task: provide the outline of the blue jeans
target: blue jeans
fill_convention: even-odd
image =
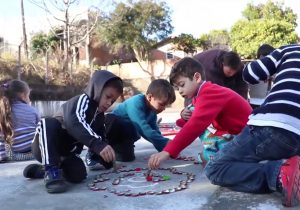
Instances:
[[[218,185],[227,187],[235,191],[257,193],[266,193],[276,191],[277,178],[283,161],[282,159],[287,159],[296,155],[300,155],[300,136],[296,134],[280,128],[270,127],[246,126],[239,135],[229,142],[215,155],[213,160],[209,161],[205,168],[205,173],[212,183]]]

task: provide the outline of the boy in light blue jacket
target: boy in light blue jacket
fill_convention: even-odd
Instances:
[[[133,124],[136,130],[137,134],[153,144],[157,151],[162,151],[166,144],[168,143],[169,139],[162,136],[162,135],[157,124],[157,114],[158,114],[165,110],[166,107],[170,105],[174,102],[176,98],[174,89],[168,81],[164,79],[156,79],[151,82],[147,89],[146,94],[139,94],[132,97],[126,100],[120,104],[115,107],[112,111],[111,115],[114,115],[118,117],[122,117],[124,120],[129,122]]]

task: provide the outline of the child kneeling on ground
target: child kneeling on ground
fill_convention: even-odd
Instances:
[[[85,179],[87,175],[85,164],[79,156],[83,149],[84,144],[97,156],[97,161],[107,168],[112,168],[112,163],[115,159],[115,153],[113,146],[109,145],[109,141],[106,137],[104,121],[105,121],[104,113],[122,93],[123,89],[123,83],[121,79],[113,74],[105,70],[99,71],[95,71],[86,88],[83,94],[76,96],[72,98],[62,105],[62,109],[55,117],[42,119],[39,124],[34,141],[32,145],[34,155],[37,160],[43,164],[43,166],[36,164],[31,164],[24,169],[23,173],[26,178],[40,178],[44,177],[45,187],[49,193],[57,193],[66,191],[67,187],[64,180],[75,183],[79,183]],[[134,144],[129,141],[128,144]]]
[[[192,99],[192,104],[194,108],[193,112],[188,120],[182,119],[181,125],[183,126],[182,128],[172,141],[168,143],[161,153],[151,155],[148,164],[150,168],[157,168],[162,162],[170,157],[176,158],[180,152],[194,141],[198,136],[207,137],[205,132],[211,123],[216,130],[215,135],[223,136],[224,138],[228,134],[236,135],[244,128],[252,109],[247,101],[229,88],[224,87],[205,81],[205,75],[204,70],[200,62],[190,57],[186,57],[177,62],[172,68],[170,75],[170,82],[179,92],[182,97]],[[215,155],[218,151],[218,148],[216,148]],[[209,158],[207,155],[207,161]]]
[[[141,136],[148,141],[155,147],[157,151],[162,151],[163,149],[169,141],[169,139],[163,136],[160,131],[157,122],[157,114],[158,114],[165,110],[166,107],[170,105],[174,102],[176,98],[174,89],[168,81],[164,79],[156,79],[151,82],[147,89],[146,94],[139,94],[131,97],[115,107],[110,115],[117,116],[115,117],[121,118],[130,123],[132,123],[135,128],[135,133],[137,133],[139,139]]]

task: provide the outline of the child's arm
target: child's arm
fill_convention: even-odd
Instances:
[[[186,122],[188,122],[183,119],[181,118],[176,120],[176,125],[182,128],[186,123]]]
[[[181,111],[181,115],[180,113],[182,119],[186,121],[188,121],[192,115],[192,111],[187,107],[185,108]]]
[[[90,124],[86,121],[87,111],[89,108],[89,100],[90,100],[86,94],[82,94],[76,101],[70,101],[65,104],[64,111],[64,123],[67,130],[70,135],[83,144],[89,148],[94,152],[98,154],[108,145],[106,141],[98,134],[91,128]],[[104,123],[104,113],[99,113],[96,115],[103,115],[103,125]],[[102,118],[97,118],[100,119]]]
[[[153,113],[155,112],[149,112],[149,109],[146,114],[146,110],[145,105],[144,103],[139,103],[131,101],[134,103],[127,104],[126,109],[127,114],[130,120],[136,125],[137,125],[138,131],[140,134],[142,136],[147,140],[152,143],[157,150],[161,152],[164,147],[168,143],[169,139],[162,136],[156,122],[157,118],[156,114]]]
[[[183,127],[186,122],[191,118],[192,114],[193,110],[194,112],[194,108],[193,104],[190,104],[184,108],[181,112],[180,114],[181,118],[176,120],[176,125],[180,127]]]
[[[161,163],[166,160],[170,157],[169,153],[165,151],[162,151],[162,152],[155,154],[151,155],[149,160],[148,163],[149,168],[153,169],[158,168]]]
[[[279,49],[274,50],[271,54],[258,60],[251,62],[247,65],[246,66],[243,71],[243,77],[245,81],[251,84],[258,84],[260,80],[261,81],[265,81],[275,74],[277,70],[277,66],[281,63],[284,56],[289,50],[289,48],[283,49],[282,51],[279,47]]]
[[[113,149],[110,145],[108,145],[104,147],[99,154],[104,160],[104,161],[109,162],[113,161],[114,159],[115,161],[115,153]]]
[[[202,92],[200,97],[196,100],[195,109],[191,118],[190,119],[179,132],[172,141],[170,141],[168,145],[164,148],[164,151],[169,153],[172,158],[176,158],[181,151],[193,142],[196,138],[200,136],[204,131],[216,118],[219,114],[223,108],[224,103],[226,102],[224,93],[219,93],[215,91],[211,91],[207,92]]]

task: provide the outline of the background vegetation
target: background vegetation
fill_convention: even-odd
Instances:
[[[27,0],[53,17],[60,20],[60,24],[52,26],[48,33],[41,32],[34,34],[27,44],[26,25],[26,18],[22,6],[24,40],[23,45],[25,54],[19,60],[6,53],[0,54],[0,80],[4,81],[13,78],[21,77],[33,86],[37,85],[47,90],[51,87],[73,87],[72,90],[79,89],[85,86],[93,69],[90,53],[91,40],[102,43],[108,46],[112,53],[122,49],[133,54],[138,62],[143,61],[150,61],[149,52],[157,43],[168,38],[173,31],[170,8],[164,1],[146,0],[130,0],[118,2],[111,5],[109,10],[105,7],[90,7],[84,17],[74,14],[70,11],[81,0]],[[295,31],[297,17],[291,8],[285,7],[283,3],[269,0],[266,4],[248,4],[242,13],[243,18],[237,21],[230,30],[213,30],[196,38],[189,34],[181,34],[173,39],[177,49],[181,50],[191,55],[204,50],[215,48],[233,50],[240,54],[243,59],[254,59],[258,47],[262,44],[266,43],[276,47],[283,45],[297,42],[298,38]],[[75,49],[79,47],[86,48],[86,65],[79,65],[77,59],[78,53]],[[63,18],[53,15],[58,13],[52,9],[62,12]],[[123,61],[116,59],[110,62],[119,64]],[[0,44],[4,42],[4,38],[0,36]]]

